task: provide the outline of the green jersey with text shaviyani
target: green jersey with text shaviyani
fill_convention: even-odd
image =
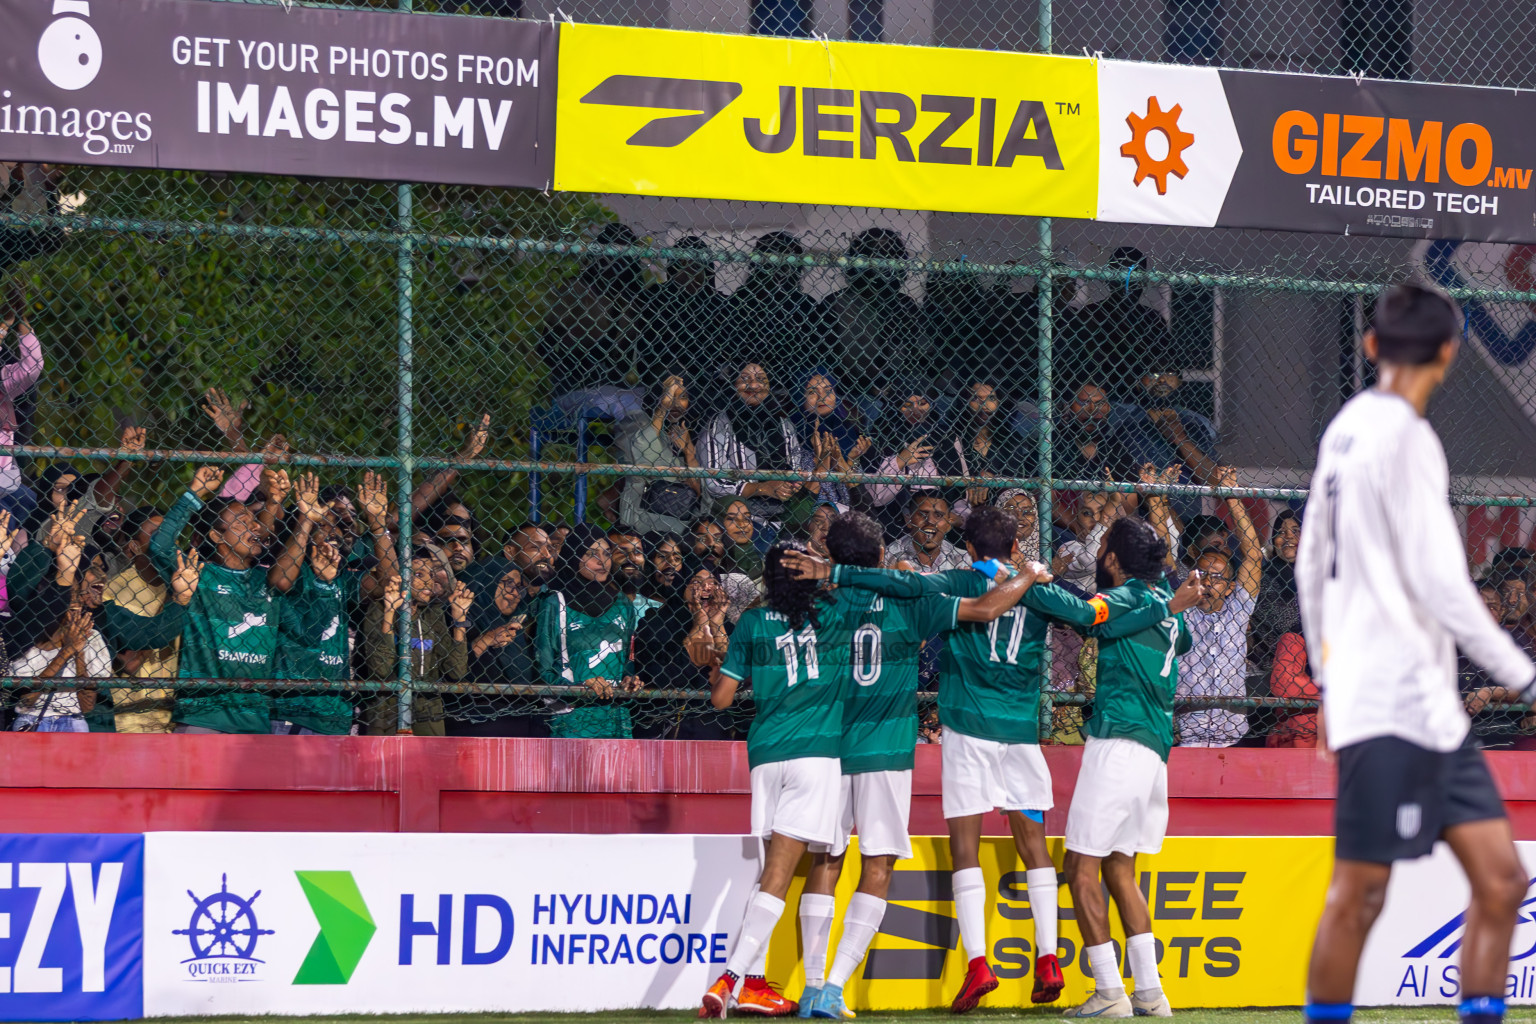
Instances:
[[[185,615],[179,664],[180,678],[274,679],[276,654],[281,606],[267,581],[267,570],[261,566],[236,571],[208,561],[201,572],[197,588]],[[178,723],[229,732],[270,732],[269,698],[256,691],[224,691],[204,696],[188,695],[177,700],[174,719]],[[202,502],[189,491],[174,504],[151,540],[149,551],[152,562],[162,579],[170,580],[176,572],[176,541]]]
[[[277,657],[277,677],[283,679],[346,679],[350,674],[351,650],[349,616],[358,599],[363,571],[343,568],[332,581],[321,580],[306,561],[294,586],[280,598],[282,606]],[[310,693],[290,692],[274,699],[271,713],[274,720],[289,721],[323,734],[343,734],[349,731],[352,720],[352,704],[339,692],[314,691]]]
[[[1051,619],[1089,631],[1121,615],[1135,613],[1137,626],[1152,626],[1167,609],[1164,603],[1160,612],[1142,607],[1142,603],[1098,596],[1087,601],[1051,584],[1033,584],[1018,605],[990,622],[961,622],[946,635],[939,682],[939,716],[944,727],[966,735],[1004,743],[1038,743],[1041,666]],[[974,598],[983,596],[995,585],[988,577],[972,568],[925,574],[839,565],[835,568],[833,580],[841,586],[861,587],[893,597],[909,598],[937,594]]]
[[[784,614],[760,607],[745,611],[733,631],[721,673],[749,685],[756,711],[748,736],[749,767],[806,757],[839,757],[842,742],[843,708],[851,662],[850,634],[837,600],[824,600],[818,603],[817,624],[805,623],[796,631]]]

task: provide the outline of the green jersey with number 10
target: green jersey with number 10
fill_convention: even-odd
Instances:
[[[1008,744],[1038,744],[1041,665],[1050,620],[1061,621],[1090,635],[1126,614],[1134,615],[1129,624],[1139,628],[1155,625],[1166,613],[1166,602],[1152,608],[1139,597],[1101,595],[1086,601],[1052,584],[1033,584],[1018,605],[991,622],[962,622],[946,636],[939,683],[939,714],[943,727],[967,735]],[[864,588],[892,597],[913,598],[929,593],[981,598],[995,584],[974,568],[927,574],[837,565],[832,578],[837,585]]]
[[[847,587],[836,590],[832,607],[843,614],[845,627],[851,632],[851,681],[843,714],[842,765],[843,774],[911,770],[914,766],[918,727],[919,653],[925,638],[953,629],[958,623],[959,597],[929,595],[908,600],[882,597],[863,590]]]

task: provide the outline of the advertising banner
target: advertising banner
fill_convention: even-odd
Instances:
[[[0,22],[11,44],[0,59],[4,88],[0,111],[0,159],[547,188],[552,173],[555,28],[527,21],[175,0],[2,0]]]
[[[1457,1003],[1461,998],[1459,962],[1470,890],[1464,875],[1448,848],[1440,843],[1430,857],[1394,866],[1385,906],[1362,956],[1354,1002],[1361,1005],[1390,1004],[1413,1005]],[[1530,909],[1536,900],[1529,890],[1517,918],[1505,991],[1509,1001],[1525,1004],[1536,1002],[1536,924]],[[1516,843],[1528,877],[1536,885],[1536,842]]]
[[[112,1020],[142,1016],[142,946],[144,842],[142,835],[0,835],[0,1019],[32,1021]]]
[[[587,1011],[638,1008],[689,1009],[724,967],[760,866],[757,840],[730,836],[158,833],[145,836],[0,836],[0,1020],[98,1020],[169,1015]],[[1331,869],[1331,840],[1325,837],[1170,838],[1159,856],[1138,858],[1138,878],[1150,905],[1164,986],[1175,1008],[1300,1005],[1307,958]],[[912,858],[897,865],[881,930],[846,991],[852,1009],[888,1010],[947,1006],[965,970],[943,837],[917,837]],[[1356,999],[1360,1005],[1455,1003],[1468,888],[1459,867],[1442,847],[1430,858],[1397,866],[1385,911],[1365,951]],[[1027,1006],[1034,962],[1033,908],[1011,840],[986,839],[980,857],[988,891],[987,954],[1002,984],[987,1006]],[[793,998],[804,988],[796,906],[804,878],[795,881],[769,950],[767,974]],[[1084,998],[1091,986],[1069,892],[1061,887],[1059,955],[1068,981],[1062,1005]],[[1536,1003],[1536,926],[1524,909],[1512,945],[1507,996],[1517,1003]],[[838,927],[858,879],[856,848],[837,887]],[[1536,843],[1520,843],[1527,870],[1536,876]],[[1123,935],[1113,914],[1113,934],[1124,971]]]
[[[1158,856],[1138,858],[1139,878],[1151,909],[1164,987],[1174,1007],[1299,1006],[1303,1000],[1304,966],[1331,869],[1331,840],[1311,837],[1225,838],[1169,838]],[[914,858],[897,864],[886,916],[868,957],[845,990],[849,1008],[883,1010],[944,1007],[952,1000],[967,969],[953,904],[947,838],[923,837],[913,839]],[[1029,1006],[1035,953],[1033,916],[1021,864],[1010,839],[983,839],[980,859],[988,890],[987,955],[1001,984],[984,1006]],[[1082,1001],[1093,987],[1068,889],[1061,885],[1059,956],[1067,983],[1060,1006]],[[785,980],[791,996],[803,987],[794,926],[780,925],[769,957],[770,976]],[[858,881],[851,862],[838,885],[838,939],[843,913]],[[1117,955],[1128,978],[1120,921],[1111,913]],[[1062,839],[1049,841],[1054,861],[1062,863]]]
[[[563,190],[1027,215],[1093,217],[1098,159],[1094,66],[1090,60],[1026,54],[682,32],[592,25],[569,25],[561,28],[555,188]]]
[[[1509,90],[1103,61],[1098,65],[1102,128],[1098,218],[1111,221],[1514,242],[1536,241],[1536,194],[1531,190],[1536,144],[1526,127],[1536,109],[1536,96]]]
[[[144,931],[144,1009],[148,1015],[460,1012],[465,1011],[581,1011],[631,1007],[690,1008],[723,968],[757,875],[757,840],[726,836],[159,833],[146,836],[149,863]]]

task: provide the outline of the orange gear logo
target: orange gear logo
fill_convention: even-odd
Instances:
[[[1168,174],[1183,178],[1189,171],[1183,159],[1183,151],[1195,142],[1195,136],[1181,130],[1177,122],[1183,110],[1177,103],[1167,111],[1161,110],[1157,97],[1148,97],[1148,112],[1144,118],[1133,111],[1125,118],[1132,131],[1132,138],[1120,148],[1121,156],[1134,159],[1137,165],[1133,183],[1136,187],[1149,177],[1156,179],[1158,195],[1166,195]],[[1155,131],[1162,133],[1167,141],[1167,153],[1161,160],[1152,159],[1147,147],[1148,135]]]

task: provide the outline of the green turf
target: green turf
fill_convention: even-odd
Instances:
[[[695,1019],[692,1011],[619,1011],[587,1014],[461,1014],[381,1016],[235,1017],[155,1018],[153,1024],[235,1024],[246,1021],[268,1024],[321,1024],[325,1022],[377,1021],[381,1024],[588,1024],[657,1024],[669,1021],[679,1024]],[[1300,1024],[1301,1016],[1299,1009],[1227,1009],[1176,1011],[1173,1020],[1194,1024],[1247,1022]],[[1456,1013],[1452,1006],[1360,1010],[1353,1019],[1361,1024],[1455,1024]],[[878,1013],[870,1011],[858,1014],[858,1024],[932,1024],[957,1022],[958,1018],[941,1011]],[[1059,1020],[1060,1009],[1042,1010],[981,1009],[963,1020],[983,1022]],[[1536,1007],[1514,1007],[1506,1016],[1506,1021],[1536,1024]],[[752,1021],[759,1018],[732,1018]]]

